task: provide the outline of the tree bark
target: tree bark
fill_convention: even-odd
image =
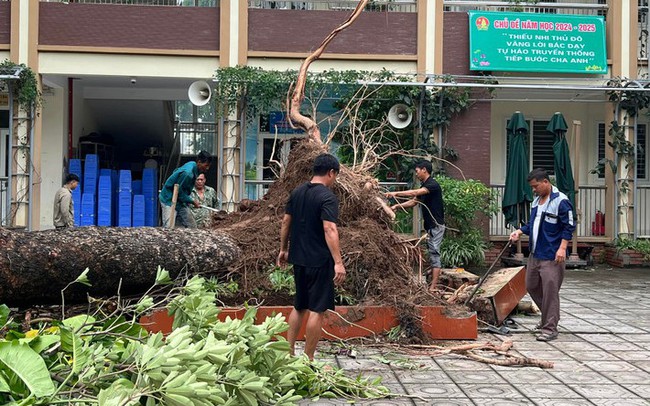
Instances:
[[[80,227],[70,229],[29,232],[17,232],[0,228],[0,303],[14,304],[29,303],[58,303],[61,299],[61,290],[69,283],[73,281],[87,268],[92,287],[75,284],[66,291],[66,298],[85,297],[85,294],[106,296],[115,295],[122,279],[121,294],[142,293],[153,285],[158,266],[165,268],[173,279],[182,271],[189,273],[226,273],[226,267],[238,257],[240,252],[234,241],[224,233],[216,231],[181,229]]]

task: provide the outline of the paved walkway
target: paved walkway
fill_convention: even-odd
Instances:
[[[374,350],[358,350],[361,354],[355,359],[345,356],[337,356],[329,359],[351,374],[360,373],[364,376],[382,376],[384,384],[394,392],[420,396],[423,400],[401,398],[372,401],[359,400],[356,404],[371,405],[636,405],[650,405],[650,269],[626,270],[602,268],[585,270],[568,270],[561,293],[562,309],[559,339],[548,343],[537,342],[531,330],[540,317],[517,316],[518,327],[509,337],[484,333],[480,334],[479,340],[504,340],[510,338],[514,341],[513,350],[521,355],[554,361],[554,369],[543,369],[531,367],[503,367],[484,364],[453,355],[430,357],[410,357],[400,365],[399,360],[387,364],[379,358],[396,360],[405,356]],[[347,405],[346,400],[321,400],[316,402],[304,401],[300,405]]]

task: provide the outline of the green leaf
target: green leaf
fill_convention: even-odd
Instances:
[[[173,282],[170,277],[168,271],[159,266],[158,267],[155,282],[156,285],[165,285],[170,284]]]
[[[60,341],[60,335],[39,335],[36,339],[32,340],[29,344],[32,349],[36,352],[40,354],[44,350],[48,348],[55,343]]]
[[[140,404],[139,403],[140,396],[136,396],[130,399],[135,391],[134,384],[127,379],[122,378],[115,381],[108,388],[100,390],[97,400],[98,400],[99,405],[106,406],[127,406]],[[125,403],[128,398],[130,400]]]
[[[86,364],[91,360],[87,350],[83,348],[83,340],[69,328],[62,326],[60,330],[61,332],[61,348],[72,355],[72,372],[77,373],[81,371]]]
[[[54,394],[55,388],[44,360],[31,348],[27,345],[16,342],[0,342],[0,366],[14,374],[23,382],[34,396],[38,397],[42,397]]]
[[[88,272],[89,272],[89,268],[86,268],[75,280],[74,282],[80,283],[87,286],[92,286],[87,276]]]
[[[89,330],[92,326],[92,324],[96,322],[95,318],[89,315],[83,314],[75,316],[65,319],[62,322],[64,326],[69,327],[72,331],[77,332],[83,332]]]
[[[3,375],[0,371],[0,393],[4,392],[5,393],[10,393],[11,391],[9,385],[3,376]]]
[[[146,337],[148,334],[147,330],[145,329],[139,324],[135,322],[128,322],[124,316],[120,316],[114,318],[108,319],[103,325],[102,330],[105,331],[109,330],[113,333],[124,334],[132,337],[139,338]]]
[[[10,310],[5,304],[1,304],[0,307],[0,326],[2,326],[6,324],[9,318]]]

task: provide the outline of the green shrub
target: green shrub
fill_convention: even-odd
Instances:
[[[635,240],[626,238],[617,238],[615,241],[615,246],[618,251],[625,249],[630,249],[635,251],[643,255],[644,261],[650,261],[650,240],[644,239],[639,239]]]
[[[479,181],[473,180],[460,180],[440,175],[435,177],[442,188],[447,229],[441,247],[441,259],[443,267],[465,266],[481,264],[484,259],[484,251],[489,247],[479,227],[477,215],[481,214],[488,217],[498,212],[498,205],[495,192]]]

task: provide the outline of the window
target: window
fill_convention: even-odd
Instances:
[[[554,167],[553,146],[556,136],[546,130],[546,129],[550,121],[533,121],[531,126],[532,132],[532,149],[531,154],[532,156],[531,169],[541,168],[547,171],[549,175],[554,175]]]
[[[215,103],[209,103],[203,106],[196,106],[188,101],[176,101],[176,110],[177,130],[180,137],[180,150],[182,155],[197,155],[202,149],[214,156],[216,155],[216,139],[218,131],[218,127],[216,121]]]
[[[648,136],[647,133],[647,124],[637,124],[637,130],[636,143],[637,149],[636,172],[637,179],[647,179],[646,161],[647,141]],[[598,161],[605,158],[606,135],[607,131],[605,123],[598,123]],[[604,178],[604,174],[602,171],[598,175],[599,178]]]
[[[527,140],[528,147],[529,165],[529,169],[541,168],[547,171],[549,175],[554,175],[553,144],[555,140],[555,135],[547,131],[546,128],[549,124],[549,120],[526,120],[531,130]],[[508,160],[510,146],[509,144],[510,140],[508,138],[506,149],[506,157]],[[508,125],[510,120],[506,121]]]

